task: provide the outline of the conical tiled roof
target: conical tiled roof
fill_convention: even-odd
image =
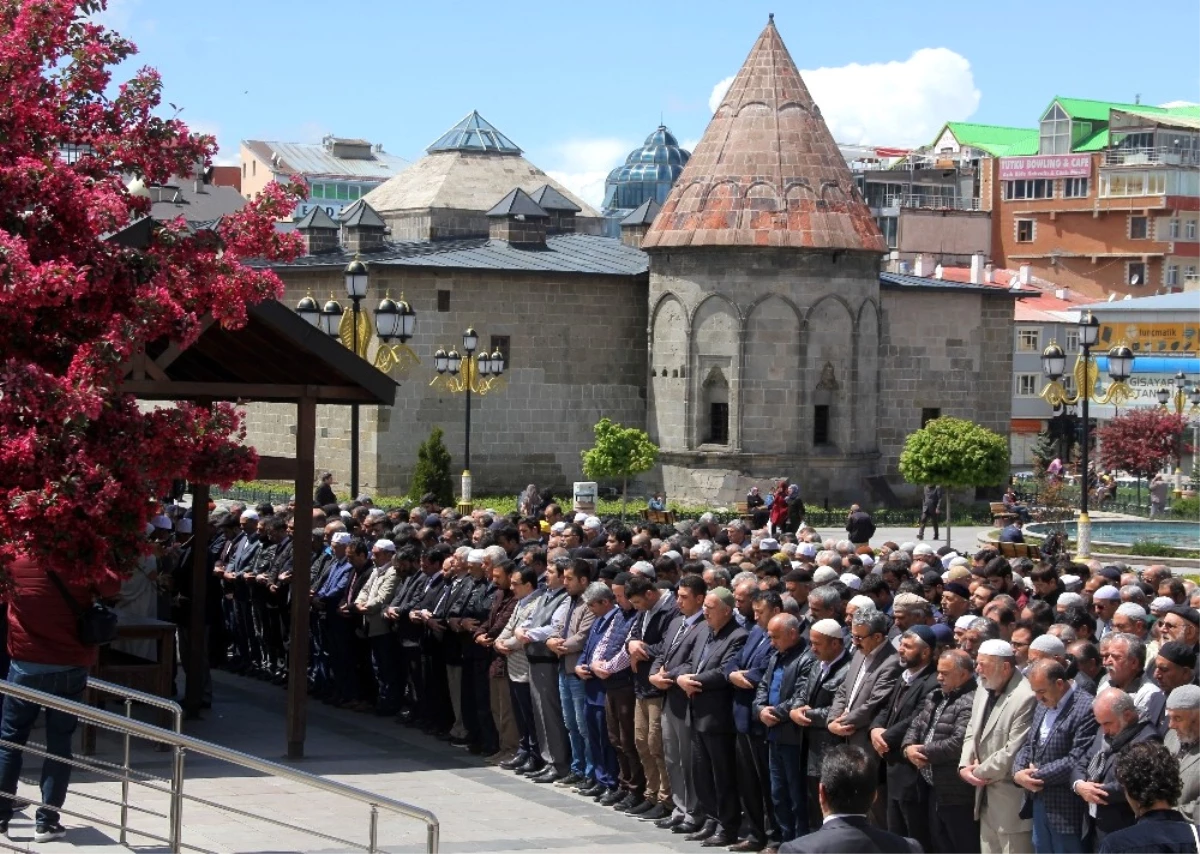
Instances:
[[[726,94],[642,244],[642,249],[693,246],[769,246],[885,252],[885,247],[877,225],[857,189],[849,169],[771,19]]]

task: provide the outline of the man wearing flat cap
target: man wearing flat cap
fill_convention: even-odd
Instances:
[[[976,670],[979,681],[960,759],[960,777],[976,789],[975,816],[980,822],[982,854],[1016,854],[1032,850],[1032,822],[1021,816],[1022,790],[1013,785],[1013,760],[1029,730],[1036,700],[1028,682],[1016,667],[1014,650],[1007,641],[993,639],[982,642],[978,652]]]
[[[1169,729],[1164,739],[1164,744],[1178,760],[1183,789],[1177,808],[1193,823],[1200,823],[1200,685],[1184,684],[1173,689],[1168,696],[1166,707]]]

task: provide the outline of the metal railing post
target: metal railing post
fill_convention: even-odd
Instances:
[[[427,851],[431,854],[438,854],[439,848],[440,826],[437,822],[427,823]]]
[[[171,791],[170,820],[169,838],[171,851],[175,854],[181,851],[182,816],[184,776],[185,748],[176,745],[173,752]]]
[[[369,835],[368,850],[370,854],[376,854],[377,850],[378,812],[378,807],[372,803],[370,812]]]
[[[125,773],[121,783],[121,801],[119,842],[123,845],[127,844],[127,827],[129,803],[129,774],[131,766],[131,735],[127,730],[123,737],[123,768]],[[133,713],[133,700],[128,698],[124,700],[126,718],[132,719]]]

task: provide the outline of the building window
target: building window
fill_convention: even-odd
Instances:
[[[729,444],[729,406],[727,402],[711,402],[709,409],[709,428],[706,443],[710,444],[725,445]]]
[[[244,180],[247,176],[247,164],[243,162],[242,167],[242,177]]]
[[[1039,383],[1041,378],[1039,374],[1017,374],[1017,396],[1022,397],[1037,397],[1039,393]]]
[[[1187,265],[1184,269],[1184,273],[1185,281],[1194,279],[1196,276],[1197,269],[1195,265]]]
[[[257,161],[252,159],[251,164],[251,172],[252,176],[256,174],[256,169]]]
[[[1127,276],[1126,280],[1130,286],[1140,286],[1145,284],[1146,278],[1146,264],[1143,262],[1128,262],[1127,267]]]
[[[1069,329],[1065,331],[1065,342],[1064,351],[1068,353],[1079,351],[1079,333],[1077,329]]]
[[[923,428],[931,421],[940,418],[941,413],[940,408],[922,408],[921,413],[921,427]]]
[[[492,335],[490,338],[491,344],[491,352],[499,351],[504,356],[505,370],[511,367],[510,344],[510,340],[509,336]]]
[[[1050,179],[1026,179],[1026,180],[1005,181],[1005,199],[1010,200],[1033,199],[1054,199],[1054,182]]]
[[[1071,120],[1056,102],[1051,109],[1043,117],[1040,123],[1039,144],[1039,153],[1043,155],[1056,154],[1069,154],[1071,150]]]
[[[1179,270],[1179,265],[1171,264],[1166,266],[1164,276],[1164,284],[1167,286],[1178,286]]]
[[[1169,239],[1174,240],[1178,239],[1180,235],[1180,221],[1176,218],[1170,218],[1168,225],[1168,229]]]
[[[1085,177],[1078,177],[1074,178],[1066,178],[1063,182],[1063,198],[1084,198],[1088,196],[1088,188],[1089,179]]]
[[[1031,242],[1035,239],[1036,225],[1035,220],[1026,219],[1018,219],[1016,222],[1016,238],[1017,242]]]
[[[1022,352],[1040,352],[1040,330],[1035,328],[1023,328],[1018,330],[1018,350]]]
[[[1139,196],[1162,195],[1166,192],[1166,172],[1127,173],[1118,172],[1101,175],[1100,197],[1134,197]]]
[[[1185,239],[1192,241],[1197,240],[1197,221],[1194,219],[1190,219],[1185,222],[1184,234],[1185,232]]]
[[[824,445],[829,443],[830,439],[830,405],[815,405],[814,410],[813,435],[813,445]]]
[[[898,217],[882,217],[877,217],[877,223],[883,235],[886,245],[890,249],[894,249],[898,248]]]
[[[1130,239],[1148,239],[1148,217],[1144,216],[1131,216],[1129,219],[1129,235]]]
[[[450,312],[450,291],[446,290],[437,290],[437,312]]]

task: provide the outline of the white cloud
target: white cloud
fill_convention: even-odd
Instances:
[[[605,180],[609,172],[622,161],[637,144],[631,141],[615,138],[572,139],[554,147],[550,161],[553,167],[546,170],[548,174],[598,210],[603,202]]]
[[[948,48],[923,48],[914,52],[907,60],[802,70],[801,74],[837,143],[916,146],[928,143],[946,121],[964,120],[972,115],[979,105],[981,93],[975,86],[969,60]],[[715,112],[733,79],[729,77],[715,84],[709,99],[710,106]]]
[[[1190,107],[1199,106],[1196,103],[1184,100],[1176,100],[1168,102],[1158,105],[1158,106],[1165,109],[1183,107]]]

